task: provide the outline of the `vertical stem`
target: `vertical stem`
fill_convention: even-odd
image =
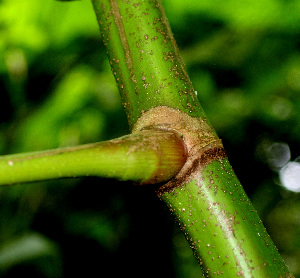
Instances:
[[[127,113],[130,127],[137,132],[148,126],[156,126],[176,131],[182,135],[188,150],[188,157],[186,163],[177,175],[158,190],[158,194],[176,217],[195,255],[203,269],[204,277],[214,277],[221,275],[225,277],[292,277],[235,175],[228,161],[221,142],[212,127],[206,120],[205,114],[201,107],[179,56],[177,47],[161,4],[158,0],[139,1],[105,0],[92,0],[103,39],[122,98],[124,107]]]
[[[153,107],[164,105],[182,110],[191,115],[197,117],[206,117],[198,101],[193,87],[178,52],[177,46],[170,29],[169,24],[162,6],[159,1],[129,1],[107,0],[92,0],[100,28],[104,43],[106,47],[113,73],[116,79],[122,98],[123,105],[127,113],[130,127],[133,128],[133,126],[142,113]]]

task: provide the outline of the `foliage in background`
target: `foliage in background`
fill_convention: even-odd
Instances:
[[[296,277],[300,277],[300,270],[296,260],[300,258],[299,223],[299,195],[284,188],[282,175],[286,162],[296,161],[300,153],[300,27],[299,1],[251,0],[241,3],[234,1],[190,1],[169,0],[163,2],[176,39],[203,108],[223,142],[236,172],[287,264]],[[38,277],[69,277],[75,273],[96,276],[109,271],[112,275],[127,274],[138,276],[146,270],[148,274],[167,274],[176,277],[195,277],[201,273],[184,238],[173,225],[166,210],[157,198],[152,187],[140,188],[127,184],[103,179],[88,178],[75,180],[61,180],[0,189],[0,277],[14,277],[20,273]],[[99,141],[116,137],[128,133],[128,128],[115,83],[101,42],[98,28],[91,3],[87,0],[64,3],[51,0],[3,0],[0,5],[0,153],[4,154],[38,150]],[[148,253],[141,249],[140,242],[146,234],[148,240]],[[108,185],[99,187],[100,183]]]

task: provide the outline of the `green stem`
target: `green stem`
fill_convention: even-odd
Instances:
[[[220,275],[224,277],[257,277],[261,278],[280,277],[292,277],[257,214],[249,199],[244,192],[227,159],[220,159],[209,164],[181,187],[166,191],[160,190],[161,199],[168,205],[171,211],[176,217],[193,252],[203,270],[203,273],[208,273],[213,277]]]
[[[201,108],[190,80],[179,55],[177,46],[170,29],[169,24],[162,6],[159,1],[140,1],[92,0],[97,17],[104,43],[107,48],[111,67],[121,94],[123,105],[126,110],[130,127],[133,128],[134,124],[144,111],[146,111],[153,107],[163,105],[178,109],[197,117],[206,117]]]
[[[187,147],[188,155],[186,163],[176,176],[158,190],[158,195],[168,206],[177,219],[206,277],[214,277],[218,275],[225,277],[292,277],[273,243],[229,164],[221,142],[212,127],[206,120],[205,114],[198,101],[191,83],[186,73],[160,1],[92,0],[104,42],[107,48],[111,66],[120,91],[131,129],[137,132],[148,126],[158,126],[181,133]]]
[[[13,184],[17,183],[69,177],[90,176],[90,175],[111,178],[115,178],[121,180],[130,180],[141,183],[155,183],[165,181],[172,177],[180,170],[186,159],[186,151],[184,143],[177,133],[169,131],[152,129],[143,131],[135,134],[104,142],[74,147],[31,153],[4,156],[0,158],[0,184]]]
[[[281,257],[268,234],[229,163],[224,149],[219,139],[212,135],[209,127],[202,119],[193,118],[177,110],[167,107],[156,107],[144,114],[138,121],[133,131],[137,132],[145,126],[151,125],[166,126],[170,129],[176,130],[183,136],[188,152],[188,157],[184,166],[174,178],[159,188],[158,195],[167,205],[179,223],[204,273],[213,277],[220,275],[227,277],[255,277],[259,278],[280,277],[293,277]]]

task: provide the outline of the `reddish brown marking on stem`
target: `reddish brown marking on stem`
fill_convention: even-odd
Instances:
[[[159,106],[151,109],[143,114],[141,118],[137,122],[134,128],[133,133],[150,127],[155,128],[153,127],[159,128],[164,130],[175,131],[181,135],[187,148],[188,154],[187,161],[177,175],[167,183],[161,186],[157,192],[158,195],[171,191],[176,187],[180,187],[192,180],[198,178],[194,176],[199,174],[205,166],[214,161],[223,159],[227,157],[221,141],[216,135],[213,130],[204,119],[194,118],[181,111],[165,106]]]
[[[126,63],[129,69],[132,69],[133,65],[130,49],[126,34],[122,19],[118,5],[117,1],[113,0],[110,0],[112,14],[115,22],[118,28],[120,40],[121,40],[124,51]]]
[[[181,187],[186,184],[192,179],[193,179],[193,174],[195,173],[199,173],[199,169],[201,171],[207,165],[212,162],[217,160],[221,160],[227,158],[226,152],[222,146],[214,146],[214,147],[207,149],[203,150],[196,159],[192,160],[194,161],[187,162],[190,166],[183,168],[187,168],[182,171],[170,181],[162,186],[156,191],[159,197],[160,196],[166,192],[170,192],[173,191],[176,187]]]

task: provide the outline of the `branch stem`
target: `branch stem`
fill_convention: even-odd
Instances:
[[[0,158],[0,184],[14,184],[22,182],[28,182],[59,178],[86,176],[97,176],[122,180],[130,180],[141,183],[155,183],[165,181],[169,179],[177,173],[183,165],[186,159],[186,150],[183,142],[179,135],[173,132],[157,129],[145,130],[140,132],[109,141],[91,144],[75,147],[64,148],[39,152],[4,156]]]

